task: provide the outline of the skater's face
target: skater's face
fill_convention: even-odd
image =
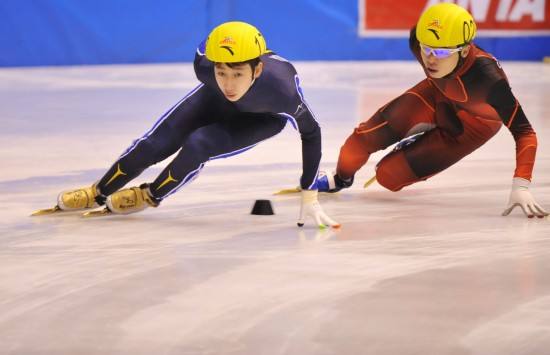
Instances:
[[[469,46],[459,48],[447,49],[442,49],[432,48],[421,45],[421,57],[427,73],[431,78],[442,78],[454,71],[459,61],[461,55],[464,59],[467,55],[470,48]]]
[[[216,81],[221,91],[228,100],[234,102],[243,97],[250,88],[254,82],[254,80],[260,76],[263,68],[263,64],[261,61],[253,70],[250,64],[235,65],[231,67],[224,63],[216,63],[214,68]]]

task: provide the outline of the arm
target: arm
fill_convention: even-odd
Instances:
[[[302,192],[302,198],[300,214],[297,224],[301,227],[304,225],[306,217],[311,216],[319,227],[324,229],[326,225],[336,228],[340,228],[340,224],[329,217],[323,210],[318,201],[317,180],[319,165],[321,157],[321,130],[318,124],[303,98],[303,94],[299,84],[299,78],[295,74],[296,96],[294,104],[295,110],[291,116],[297,124],[297,128],[300,133],[302,144],[302,150],[303,172],[300,181]]]
[[[503,122],[510,131],[513,136],[516,143],[516,168],[514,174],[511,193],[509,199],[508,205],[502,215],[507,216],[516,206],[520,206],[526,216],[531,217],[537,216],[541,218],[549,214],[539,205],[536,202],[529,190],[536,153],[537,147],[537,140],[535,132],[524,113],[519,103],[514,97],[506,80],[502,79],[494,84],[488,98],[488,102],[497,112]]]
[[[301,104],[297,109],[303,111],[295,117],[302,142],[302,162],[303,172],[300,181],[300,185],[303,190],[308,189],[317,189],[316,182],[321,156],[321,129],[311,113],[306,107],[304,110],[305,104]]]
[[[297,120],[302,142],[303,174],[301,178],[300,183],[302,190],[302,201],[300,215],[298,222],[298,226],[303,226],[306,217],[309,216],[313,217],[319,227],[323,228],[327,225],[337,228],[341,227],[338,223],[330,218],[322,209],[318,201],[317,179],[319,164],[321,156],[321,133],[320,128],[308,109],[306,113],[301,114]]]
[[[535,132],[524,113],[521,106],[514,97],[506,80],[502,79],[493,85],[487,102],[496,110],[504,124],[510,131],[513,136],[516,143],[516,168],[514,173],[514,177],[522,178],[530,181],[531,180],[537,147],[537,138]]]
[[[205,84],[207,87],[217,88],[214,73],[214,64],[206,58],[205,54],[206,40],[200,43],[196,50],[194,62],[194,70],[198,80]]]

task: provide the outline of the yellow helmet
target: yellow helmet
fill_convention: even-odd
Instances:
[[[209,34],[206,45],[206,55],[207,59],[213,62],[226,63],[231,63],[242,62],[259,57],[267,52],[266,43],[264,38],[258,29],[247,23],[235,21],[224,23],[218,26]]]
[[[436,48],[439,47],[459,47],[472,41],[476,34],[476,25],[472,16],[467,10],[453,3],[440,3],[429,7],[420,17],[417,23],[416,30],[416,35],[419,42],[427,46]]]

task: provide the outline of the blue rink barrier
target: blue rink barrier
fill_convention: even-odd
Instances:
[[[253,1],[249,0],[52,0],[1,0],[0,5],[0,66],[33,66],[132,63],[189,62],[193,60],[195,48],[215,25],[228,20],[242,20],[256,25],[264,34],[268,42],[268,47],[290,60],[412,60],[406,37],[367,38],[358,36],[359,9],[357,1],[329,0],[320,1],[306,0]],[[480,46],[502,60],[526,60],[537,61],[550,54],[550,36],[516,37],[482,37],[476,40]]]

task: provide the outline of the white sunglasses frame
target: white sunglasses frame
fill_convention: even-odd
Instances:
[[[460,52],[464,49],[465,45],[457,48],[436,48],[424,45],[425,44],[420,44],[420,50],[427,56],[433,55],[435,58],[442,59],[450,57],[452,54]],[[435,54],[439,50],[447,51],[448,55]],[[426,51],[427,48],[430,51]]]

